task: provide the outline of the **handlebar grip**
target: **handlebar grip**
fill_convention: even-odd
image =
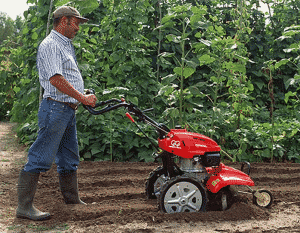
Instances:
[[[127,112],[126,115],[133,123],[135,122],[131,115]]]

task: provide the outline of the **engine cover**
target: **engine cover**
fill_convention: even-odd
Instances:
[[[192,158],[197,155],[204,155],[208,153],[214,152],[218,153],[221,150],[217,143],[209,137],[196,133],[189,132],[185,129],[171,129],[171,130],[166,137],[162,139],[158,139],[159,147],[164,150],[180,157],[185,158]]]

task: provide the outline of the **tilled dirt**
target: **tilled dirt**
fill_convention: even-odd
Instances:
[[[270,209],[259,208],[252,203],[252,195],[239,194],[231,208],[225,211],[212,211],[208,205],[206,212],[192,213],[170,214],[161,213],[158,209],[156,200],[148,200],[145,195],[145,182],[150,172],[161,164],[151,163],[123,163],[101,162],[81,162],[78,171],[80,197],[88,205],[65,205],[59,189],[58,178],[55,165],[47,172],[41,174],[35,199],[35,206],[41,210],[49,212],[53,215],[50,220],[38,222],[24,219],[18,219],[14,217],[17,205],[16,186],[20,165],[0,173],[0,206],[2,210],[0,218],[0,232],[129,232],[300,232],[300,164],[282,163],[278,164],[256,163],[251,163],[251,176],[256,185],[253,189],[266,189],[271,191],[274,197],[274,202]],[[241,167],[237,162],[228,164],[236,168]],[[242,186],[238,190],[244,190]]]

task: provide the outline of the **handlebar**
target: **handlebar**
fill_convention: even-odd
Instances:
[[[96,103],[95,107],[87,106],[89,105],[84,105],[82,104],[84,108],[88,110],[91,114],[96,115],[98,115],[103,114],[112,110],[117,109],[121,107],[127,108],[129,112],[130,113],[137,117],[141,120],[154,127],[162,134],[167,134],[170,130],[165,126],[156,122],[147,116],[145,113],[153,110],[153,108],[147,109],[142,111],[136,106],[132,103],[127,103],[124,98],[121,98],[121,100],[113,98],[109,100]],[[99,110],[95,110],[95,108],[106,105],[109,105]],[[88,90],[89,93],[86,94],[94,94],[94,90]],[[112,103],[116,103],[115,105],[111,105]]]
[[[129,107],[130,104],[129,104],[122,100],[114,99],[109,99],[111,100],[104,101],[97,103],[96,103],[95,107],[92,107],[87,105],[83,105],[84,108],[88,110],[91,114],[95,115],[99,115],[115,109],[122,107]],[[119,104],[111,106],[110,105],[100,110],[96,111],[95,108],[112,103],[115,102]]]
[[[89,105],[84,105],[82,104],[84,108],[88,110],[91,114],[95,115],[99,115],[112,110],[123,106],[125,105],[120,103],[125,103],[125,99],[121,98],[123,99],[119,100],[114,98],[109,100],[96,103],[95,107],[87,106]],[[94,109],[98,107],[112,103],[114,103],[115,102],[120,104],[118,105],[110,106],[110,105],[100,110],[96,111]],[[85,89],[85,94],[91,94],[95,95],[95,93],[94,89]]]

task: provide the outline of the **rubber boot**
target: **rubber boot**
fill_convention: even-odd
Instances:
[[[59,178],[60,188],[66,204],[82,204],[86,205],[87,204],[80,200],[78,193],[78,186],[77,175],[77,171],[66,171],[62,173],[59,173]]]
[[[33,202],[34,196],[36,191],[37,185],[39,178],[40,173],[34,173],[26,172],[22,169],[19,176],[18,187],[17,186],[18,194],[18,207],[16,212],[16,216],[19,218],[26,218],[37,221],[38,220],[45,220],[50,218],[50,213],[44,212],[39,211],[38,209],[34,207]]]

